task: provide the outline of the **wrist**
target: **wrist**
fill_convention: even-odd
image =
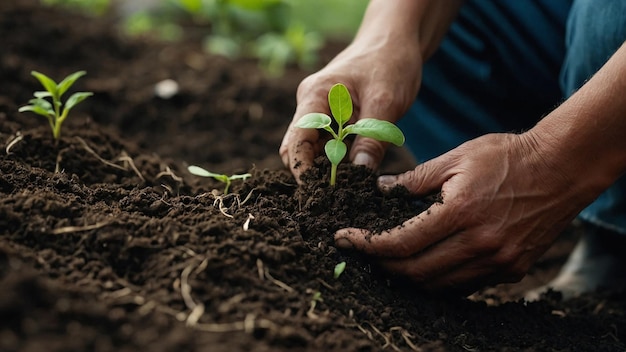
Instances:
[[[541,166],[550,173],[549,175],[538,173],[539,177],[547,177],[557,184],[561,191],[575,194],[586,202],[590,202],[612,184],[619,176],[619,172],[611,156],[607,154],[603,155],[602,151],[598,150],[597,145],[586,138],[579,136],[574,128],[560,124],[558,120],[546,119],[533,128],[522,135],[528,145],[532,146],[532,151]]]
[[[389,42],[393,41],[411,45],[412,42],[420,51],[423,58],[428,58],[435,51],[462,4],[463,0],[446,1],[434,0],[395,0],[391,2],[387,0],[371,0],[366,11],[361,25],[355,38],[355,42],[364,41],[370,43],[375,43],[381,40]]]

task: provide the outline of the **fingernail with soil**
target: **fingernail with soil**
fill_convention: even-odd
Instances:
[[[386,191],[387,191],[394,187],[397,179],[396,176],[390,175],[385,175],[378,177],[378,186],[381,190]]]
[[[347,249],[349,249],[354,248],[353,244],[346,238],[340,237],[342,238],[337,238],[335,241],[336,246],[340,248]]]
[[[354,164],[359,165],[363,165],[371,168],[374,164],[374,161],[372,157],[368,154],[364,152],[361,152],[357,153],[353,161]]]

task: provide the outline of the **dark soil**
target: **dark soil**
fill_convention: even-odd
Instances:
[[[120,39],[109,19],[93,19],[37,6],[35,0],[0,1],[0,141],[0,328],[0,351],[375,351],[382,350],[519,351],[536,350],[625,351],[626,345],[625,291],[603,291],[564,302],[556,292],[535,303],[524,303],[520,298],[524,289],[541,284],[553,276],[577,237],[572,229],[543,257],[520,284],[491,287],[469,298],[430,296],[380,271],[365,259],[333,248],[332,235],[339,228],[353,225],[381,231],[415,215],[431,201],[412,199],[401,191],[384,197],[374,186],[376,176],[366,169],[341,165],[338,187],[330,188],[325,181],[329,166],[322,159],[309,175],[309,185],[300,188],[281,164],[277,150],[295,106],[295,88],[307,72],[291,67],[282,79],[265,78],[255,62],[247,60],[233,62],[204,54],[195,41],[168,44]],[[77,107],[64,126],[62,137],[56,144],[43,117],[16,112],[39,87],[30,70],[43,72],[58,80],[77,69],[89,72],[74,88],[93,91],[95,95]],[[251,172],[251,179],[234,182],[231,193],[221,197],[213,189],[223,189],[217,181],[191,176],[185,169],[191,163],[225,174]],[[393,149],[383,171],[398,172],[412,167],[413,161],[401,150]],[[181,92],[169,100],[155,97],[153,86],[163,79],[175,79]],[[346,260],[346,270],[337,280],[333,277],[334,265]],[[328,46],[323,62],[337,52],[334,46]]]

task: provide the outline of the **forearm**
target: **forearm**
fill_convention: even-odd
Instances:
[[[618,178],[626,172],[626,42],[599,71],[571,97],[536,125],[531,131],[536,137],[540,150],[550,157],[558,159],[559,167],[564,174],[571,174],[573,184],[594,193],[609,186]]]
[[[370,42],[394,40],[405,41],[413,41],[419,46],[424,62],[435,51],[457,13],[464,0],[371,0],[366,11],[360,28],[355,38],[356,42],[363,40]]]

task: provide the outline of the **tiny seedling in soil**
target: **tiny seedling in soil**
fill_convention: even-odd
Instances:
[[[340,83],[336,83],[330,90],[328,96],[329,105],[332,115],[337,123],[337,131],[331,127],[332,121],[331,117],[324,113],[315,112],[307,114],[298,120],[295,126],[301,128],[308,128],[323,129],[329,132],[333,138],[325,144],[325,152],[331,164],[330,186],[334,186],[336,180],[337,166],[345,156],[347,152],[347,146],[343,141],[349,134],[354,134],[382,141],[391,143],[397,146],[403,145],[405,138],[402,132],[397,126],[390,122],[373,118],[366,118],[358,120],[355,124],[345,125],[349,121],[353,112],[353,106],[350,94],[346,86]]]
[[[318,302],[323,302],[323,300],[322,295],[320,291],[315,291],[312,296],[310,303],[309,310],[307,311],[307,315],[311,318],[317,318],[317,316],[314,312]]]
[[[346,262],[345,261],[338,263],[334,268],[334,274],[333,272],[334,279],[338,279],[342,273],[343,273],[346,267]]]
[[[19,112],[23,112],[30,111],[47,118],[51,127],[54,139],[58,140],[60,136],[62,123],[64,122],[72,108],[93,94],[92,92],[77,92],[73,94],[63,103],[61,99],[64,93],[81,77],[87,73],[84,71],[79,71],[69,75],[58,84],[46,75],[33,70],[31,73],[41,84],[46,91],[35,91],[34,98],[29,101],[29,105],[24,106],[19,109]],[[46,99],[50,98],[52,102]]]
[[[211,177],[225,184],[225,187],[223,193],[227,194],[232,181],[240,179],[245,180],[252,175],[248,173],[244,174],[238,174],[229,176],[224,174],[220,174],[214,173],[195,165],[190,165],[192,166],[188,166],[188,171],[192,174],[197,176],[206,177]]]

